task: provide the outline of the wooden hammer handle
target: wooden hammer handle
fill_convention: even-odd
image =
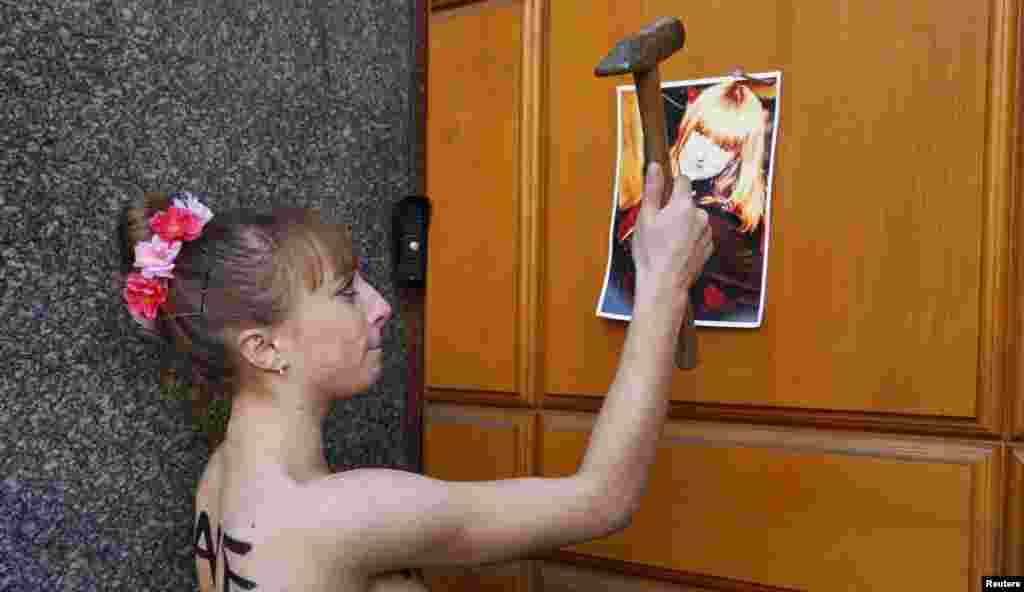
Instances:
[[[674,179],[670,165],[667,138],[667,130],[659,71],[656,67],[648,72],[634,72],[634,78],[637,89],[638,104],[641,118],[644,142],[644,170],[645,176],[649,162],[657,162],[661,167],[665,180],[664,191],[658,207],[665,207],[670,199],[674,186]],[[688,299],[687,309],[681,327],[677,343],[675,360],[677,368],[689,370],[696,367],[698,345],[695,327],[695,318],[692,301]]]

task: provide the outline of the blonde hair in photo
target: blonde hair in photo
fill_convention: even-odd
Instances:
[[[713,195],[701,199],[702,204],[718,203],[741,218],[740,232],[750,232],[758,226],[764,213],[766,197],[766,183],[763,167],[766,145],[767,112],[756,94],[743,81],[728,81],[709,86],[688,106],[684,117],[679,126],[676,141],[669,152],[673,176],[680,174],[678,161],[682,148],[695,130],[734,155],[734,159],[713,182]]]
[[[618,192],[618,205],[621,210],[626,210],[641,203],[644,179],[643,136],[637,96],[636,92],[621,92],[621,137]]]

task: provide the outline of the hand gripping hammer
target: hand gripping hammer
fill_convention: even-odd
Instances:
[[[644,149],[644,174],[650,162],[658,162],[665,176],[665,191],[660,201],[660,207],[664,207],[670,199],[674,185],[669,158],[666,123],[661,91],[661,83],[658,65],[685,45],[685,29],[678,19],[665,17],[642,29],[638,33],[619,42],[595,68],[595,75],[599,77],[632,73],[634,78],[642,124]],[[676,366],[682,369],[694,369],[697,364],[697,343],[692,302],[689,302],[676,347]]]

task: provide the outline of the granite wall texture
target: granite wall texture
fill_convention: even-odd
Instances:
[[[192,491],[209,454],[203,435],[192,427],[187,405],[163,398],[157,390],[161,351],[137,332],[111,279],[116,267],[115,214],[132,189],[207,191],[212,209],[296,204],[320,207],[329,218],[351,222],[370,279],[397,310],[385,333],[386,369],[383,379],[365,395],[336,405],[325,429],[330,462],[337,470],[359,466],[410,467],[400,426],[404,407],[406,349],[391,279],[388,244],[392,203],[415,190],[409,147],[412,0],[0,0],[0,315],[4,319],[0,343],[0,543],[0,590],[195,590],[191,558]]]

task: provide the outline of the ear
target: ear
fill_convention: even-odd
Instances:
[[[277,348],[272,337],[266,329],[246,329],[239,334],[238,339],[239,352],[242,359],[258,368],[266,370],[275,370],[275,361],[278,356]]]

